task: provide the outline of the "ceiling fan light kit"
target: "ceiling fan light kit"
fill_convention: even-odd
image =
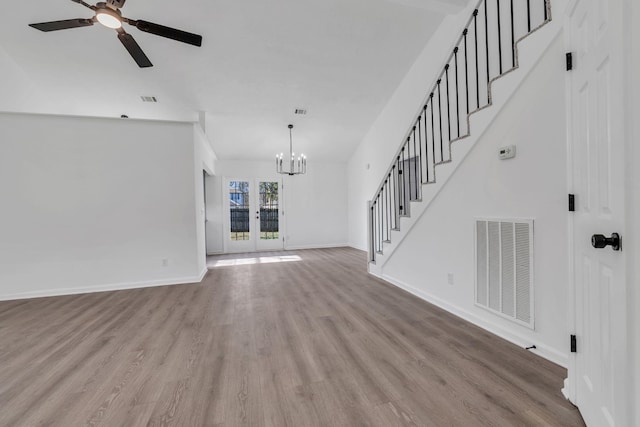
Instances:
[[[141,20],[135,20],[123,17],[120,8],[124,6],[126,0],[107,0],[107,2],[99,2],[95,5],[91,5],[81,0],[70,0],[88,8],[95,12],[94,18],[84,18],[28,24],[33,28],[46,32],[89,26],[97,22],[108,28],[116,30],[118,38],[136,62],[140,68],[152,67],[152,64],[133,37],[122,28],[124,22],[139,29],[138,30],[199,47],[202,43],[202,36],[173,28]]]
[[[115,29],[122,27],[122,19],[121,12],[115,8],[115,10],[108,7],[107,8],[105,3],[99,3],[95,6],[98,8],[96,12],[96,18],[99,23],[108,28]],[[101,8],[100,5],[105,5]]]

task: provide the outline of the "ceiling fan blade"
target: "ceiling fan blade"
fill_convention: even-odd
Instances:
[[[89,26],[93,25],[93,19],[70,19],[68,20],[54,21],[41,23],[29,24],[29,26],[44,32],[54,31],[73,28]]]
[[[96,10],[96,7],[89,4],[81,0],[70,0],[76,3],[80,4],[90,9],[95,10]]]
[[[129,23],[139,29],[139,30],[178,41],[196,46],[201,46],[202,42],[202,36],[195,34],[172,28],[142,20],[137,21],[133,20],[128,20]]]
[[[137,43],[131,35],[127,33],[120,29],[118,32],[118,37],[119,39],[138,65],[140,68],[152,67],[153,65]]]

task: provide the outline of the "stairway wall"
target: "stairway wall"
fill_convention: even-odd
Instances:
[[[568,234],[567,219],[564,81],[562,36],[558,36],[488,130],[480,139],[449,181],[385,265],[382,273],[384,278],[493,332],[523,346],[536,345],[538,354],[565,366],[567,357],[566,302],[568,269],[566,263]],[[534,246],[535,331],[520,326],[474,305],[474,221],[475,217],[502,217],[531,218],[535,219]],[[517,158],[504,161],[498,159],[498,147],[511,144],[517,145]],[[448,284],[448,274],[453,274],[454,285]]]
[[[449,15],[443,19],[442,23],[418,57],[349,160],[347,170],[349,245],[362,250],[367,250],[367,202],[374,194],[391,161],[407,131],[414,121],[418,111],[424,103],[428,90],[443,67],[454,46],[461,31],[476,5],[477,1],[473,0],[462,12],[455,15]]]

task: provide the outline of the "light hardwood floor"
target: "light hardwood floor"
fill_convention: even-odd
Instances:
[[[565,370],[451,315],[366,273],[365,253],[349,248],[249,255],[244,258],[299,255],[299,261],[247,264],[213,268],[201,284],[175,286],[5,302],[0,302],[0,426],[162,426],[396,426],[583,426],[579,412],[560,395]],[[221,256],[211,261],[230,260],[239,256]]]

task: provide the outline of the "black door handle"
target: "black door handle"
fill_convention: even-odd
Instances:
[[[611,237],[606,237],[601,234],[594,234],[591,239],[592,246],[599,249],[604,248],[609,245],[611,245],[614,251],[619,251],[621,247],[621,239],[619,233],[612,233]]]

